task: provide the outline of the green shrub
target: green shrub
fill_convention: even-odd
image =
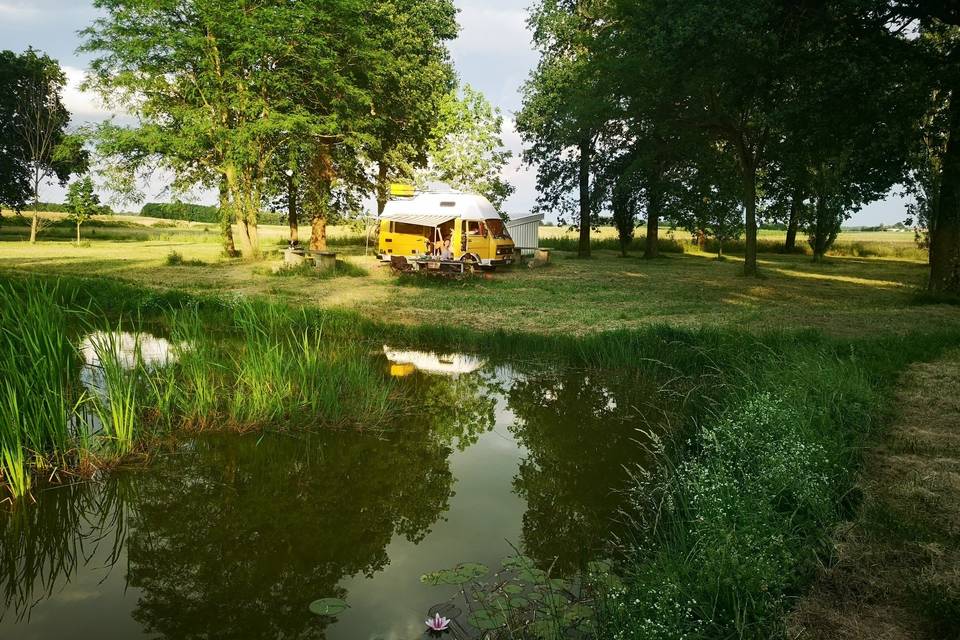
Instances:
[[[207,263],[202,260],[196,259],[185,259],[178,251],[171,251],[166,258],[166,266],[207,266]]]

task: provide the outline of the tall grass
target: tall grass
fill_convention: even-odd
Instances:
[[[108,446],[120,455],[129,454],[133,449],[142,408],[141,389],[141,375],[143,367],[140,345],[140,333],[133,333],[133,345],[125,345],[122,341],[124,334],[119,326],[117,332],[98,332],[90,340],[95,356],[94,364],[100,369],[102,385],[93,399],[94,412],[98,419]]]
[[[885,416],[885,392],[907,361],[931,357],[958,338],[954,335],[899,341],[872,341],[844,348],[822,340],[781,344],[777,350],[758,343],[748,350],[761,354],[748,361],[735,352],[720,351],[714,358],[725,367],[736,366],[739,379],[716,398],[715,405],[689,427],[661,446],[659,473],[638,472],[634,495],[636,522],[633,539],[626,542],[625,588],[607,595],[597,609],[604,638],[692,637],[765,638],[784,637],[784,618],[793,600],[813,578],[833,528],[852,509],[849,498],[861,462],[860,451]]]
[[[360,420],[370,423],[380,422],[387,410],[390,385],[374,368],[366,352],[339,336],[324,332],[322,327],[308,326],[298,329],[298,325],[310,325],[308,319],[278,305],[244,302],[235,307],[234,322],[240,335],[233,360],[237,378],[229,415],[238,424],[257,424],[282,420],[288,423],[307,423],[318,421],[337,423]]]
[[[151,376],[154,400],[162,401],[157,405],[158,412],[169,425],[175,412],[185,421],[194,425],[205,426],[216,417],[221,400],[225,392],[221,374],[220,354],[216,347],[216,341],[211,339],[210,331],[199,309],[195,304],[168,312],[166,316],[171,328],[171,334],[176,362],[172,367],[176,369],[175,378],[169,371],[161,369],[161,375],[165,374],[165,379],[158,379],[157,375]]]
[[[247,301],[210,305],[169,297],[161,304],[116,290],[115,308],[105,311],[94,304],[104,301],[88,290],[46,286],[38,279],[0,286],[0,481],[15,498],[29,493],[35,473],[77,469],[80,465],[106,463],[134,452],[158,431],[175,432],[176,426],[248,428],[265,426],[370,425],[383,421],[392,404],[390,381],[370,358],[366,343],[357,343],[349,332],[324,332],[322,324],[286,305]],[[156,366],[143,362],[140,332],[100,331],[88,335],[83,347],[93,366],[82,375],[80,349],[68,336],[88,332],[90,326],[107,326],[110,313],[133,319],[151,315],[170,330],[172,358]],[[92,388],[85,392],[81,380]]]
[[[49,288],[41,286],[22,291],[0,284],[0,378],[3,382],[0,397],[0,469],[14,497],[22,495],[31,487],[27,467],[50,469],[66,467],[71,445],[70,425],[75,407],[81,397],[72,384],[80,366],[76,350],[62,330],[68,320],[68,314],[57,305]]]

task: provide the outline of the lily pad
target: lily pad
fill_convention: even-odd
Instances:
[[[609,561],[601,560],[587,562],[587,570],[593,574],[604,574],[609,573],[612,569],[612,565]]]
[[[490,631],[498,629],[506,625],[506,616],[503,612],[481,609],[470,614],[467,619],[470,624],[476,628],[485,631]]]
[[[521,569],[535,567],[535,562],[530,558],[523,555],[512,555],[503,559],[502,563],[504,568],[511,569]]]
[[[330,617],[335,616],[350,607],[345,601],[337,598],[324,598],[312,602],[309,606],[309,610],[313,613],[320,616],[326,616]]]
[[[545,593],[542,600],[542,605],[546,608],[553,611],[558,611],[565,607],[568,603],[567,599],[556,593]]]
[[[514,595],[522,593],[524,589],[519,585],[510,583],[512,584],[507,584],[503,586],[503,591],[508,594]]]
[[[488,574],[489,570],[485,565],[477,563],[463,563],[451,569],[446,569],[424,574],[419,578],[422,583],[435,586],[444,584],[449,585],[462,585],[478,579]]]
[[[564,622],[571,625],[586,621],[592,618],[594,611],[589,607],[580,603],[575,603],[567,608],[563,615]]]
[[[533,584],[541,584],[546,580],[547,576],[546,572],[538,568],[532,567],[528,567],[520,570],[517,576],[519,580]]]

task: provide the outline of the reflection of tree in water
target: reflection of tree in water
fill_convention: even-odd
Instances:
[[[67,585],[80,567],[95,560],[99,566],[112,567],[119,557],[124,540],[125,500],[130,492],[130,485],[122,480],[106,486],[87,482],[63,485],[35,493],[36,503],[0,507],[0,594],[1,598],[0,621],[9,616],[18,621],[29,618],[33,606],[57,593]]]
[[[630,469],[649,462],[643,443],[645,437],[640,430],[659,431],[663,423],[664,409],[653,404],[661,401],[657,387],[648,380],[622,372],[599,374],[570,369],[551,372],[540,372],[519,378],[508,390],[508,406],[518,418],[511,431],[528,452],[514,480],[515,491],[528,502],[523,522],[523,541],[526,552],[545,565],[558,558],[559,569],[576,568],[596,546],[616,532],[621,510],[627,505],[623,491],[628,485]]]
[[[448,446],[454,446],[461,451],[476,443],[481,435],[494,427],[496,401],[492,393],[495,383],[484,371],[453,377],[421,374],[409,379],[408,385],[410,405],[413,412],[413,420],[427,427],[432,435]]]
[[[270,436],[257,444],[249,438],[219,437],[196,440],[188,451],[144,479],[128,542],[129,583],[143,591],[133,616],[149,631],[170,638],[323,638],[323,621],[308,612],[307,604],[319,597],[348,596],[336,587],[343,577],[359,573],[371,574],[388,564],[385,548],[396,533],[418,542],[447,506],[452,484],[445,447],[426,446],[426,434],[404,430],[384,439],[350,433],[323,434],[321,448],[314,441]]]

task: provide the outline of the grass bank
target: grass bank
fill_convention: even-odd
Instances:
[[[363,346],[325,331],[322,324],[298,321],[297,311],[283,305],[241,300],[202,305],[185,298],[153,306],[143,297],[115,288],[100,292],[66,284],[31,280],[0,284],[0,480],[15,498],[27,494],[35,477],[77,473],[111,464],[139,450],[148,450],[151,440],[182,428],[222,427],[245,430],[270,425],[299,426],[319,424],[377,426],[391,408],[391,384],[374,366]]]
[[[466,327],[386,323],[345,309],[332,309],[136,288],[116,282],[66,278],[50,288],[45,279],[18,276],[7,283],[10,299],[47,287],[44,309],[98,309],[106,326],[114,326],[118,318],[139,318],[142,323],[163,325],[173,344],[188,345],[174,366],[145,371],[137,392],[150,413],[203,427],[211,420],[242,426],[290,419],[298,414],[338,418],[378,414],[390,398],[370,394],[377,378],[368,368],[351,372],[369,348],[386,341],[435,350],[479,350],[489,357],[641,371],[678,396],[687,416],[659,446],[662,466],[648,475],[638,473],[634,493],[633,536],[620,542],[620,580],[616,587],[591,596],[598,636],[606,638],[770,638],[784,635],[786,615],[817,573],[835,526],[857,509],[856,483],[865,445],[873,442],[890,414],[891,390],[900,372],[911,363],[929,361],[960,344],[960,329],[954,325],[937,331],[846,340],[807,330],[752,333],[722,328],[692,330],[657,326],[576,336],[510,331],[482,332]],[[321,389],[317,406],[308,406],[300,389]],[[351,397],[360,404],[343,406],[342,397]]]
[[[939,360],[911,365],[902,375],[895,394],[897,409],[893,424],[867,456],[865,469],[856,486],[863,499],[854,517],[837,527],[828,561],[820,572],[814,588],[791,618],[790,638],[814,637],[824,640],[863,640],[874,638],[929,640],[960,637],[960,484],[957,473],[960,468],[960,352],[954,351]]]

